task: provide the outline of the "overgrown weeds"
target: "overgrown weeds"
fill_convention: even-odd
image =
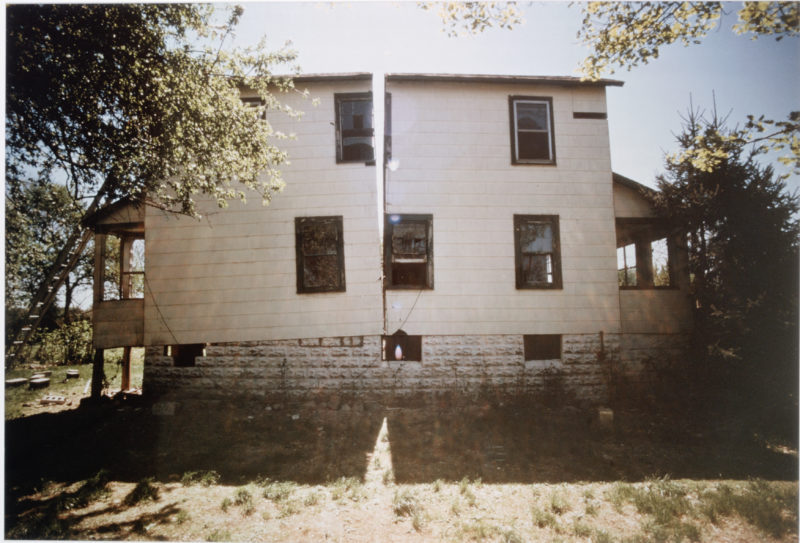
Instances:
[[[249,488],[245,487],[239,487],[234,494],[233,503],[240,508],[244,516],[249,516],[255,510],[255,506],[252,494]]]
[[[277,503],[288,499],[296,489],[297,485],[291,481],[273,481],[267,478],[259,482],[259,485],[263,487],[262,494],[264,498]]]
[[[702,501],[701,512],[715,525],[721,517],[737,515],[757,527],[765,533],[775,538],[779,538],[788,533],[797,525],[798,495],[793,489],[776,487],[763,480],[751,480],[741,492],[736,492],[729,484],[720,484],[716,489],[705,492],[701,496]]]
[[[157,501],[159,498],[159,492],[157,487],[153,485],[153,477],[148,477],[139,481],[134,488],[125,498],[123,503],[128,506],[132,506],[144,501]]]
[[[219,482],[220,476],[218,472],[212,470],[208,471],[188,471],[183,474],[180,481],[185,486],[189,486],[198,485],[207,487],[215,485]]]
[[[341,477],[330,484],[330,488],[331,496],[334,501],[338,501],[344,498],[348,498],[352,501],[357,502],[366,498],[366,493],[363,486],[363,482],[359,479],[355,477]]]
[[[419,499],[414,493],[407,489],[400,491],[396,491],[393,498],[392,505],[392,509],[394,514],[399,517],[410,517],[412,521],[412,525],[417,532],[421,531],[424,521],[424,512]]]

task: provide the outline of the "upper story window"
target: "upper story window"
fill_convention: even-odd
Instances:
[[[297,293],[334,292],[345,291],[345,278],[342,217],[337,215],[330,217],[295,217],[296,247]]]
[[[357,93],[335,94],[337,162],[369,162],[374,161],[374,140],[372,95],[369,91],[365,93]]]
[[[521,289],[558,289],[562,287],[559,236],[559,227],[558,216],[544,215],[514,215],[514,223],[516,270],[516,288]]]
[[[555,164],[555,152],[553,128],[552,98],[546,97],[535,97],[511,96],[509,99],[510,115],[512,164]]]
[[[433,250],[432,215],[403,215],[394,214],[386,216],[384,233],[385,237],[384,244],[384,263],[387,288],[433,288]]]

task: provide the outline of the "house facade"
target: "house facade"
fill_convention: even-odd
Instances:
[[[292,163],[283,170],[287,187],[264,208],[259,200],[219,210],[214,202],[199,202],[201,220],[173,215],[149,206],[114,205],[93,218],[98,238],[94,323],[95,348],[146,346],[143,392],[161,397],[212,398],[247,396],[268,402],[348,396],[390,398],[482,393],[533,398],[557,389],[579,402],[605,402],[615,376],[641,381],[651,365],[680,357],[691,317],[681,242],[654,213],[646,188],[611,171],[605,91],[619,81],[582,82],[578,78],[389,74],[379,82],[370,74],[303,76],[295,80],[320,101],[315,108],[298,96],[286,100],[307,113],[300,119],[269,118],[275,128],[297,136],[284,144]],[[120,271],[110,282],[104,275],[108,237],[118,238]],[[103,286],[119,282],[119,299],[108,299]]]

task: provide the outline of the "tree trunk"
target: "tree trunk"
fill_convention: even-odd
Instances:
[[[71,323],[70,311],[72,295],[75,286],[70,280],[68,275],[64,282],[65,288],[64,315],[64,324],[67,325]]]

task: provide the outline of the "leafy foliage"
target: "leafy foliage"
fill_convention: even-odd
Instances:
[[[522,17],[514,2],[490,2],[418,2],[421,9],[430,10],[437,8],[437,13],[441,18],[444,25],[444,31],[451,37],[474,34],[478,34],[489,28],[496,26],[502,29],[511,29],[517,25],[522,24]]]
[[[38,362],[45,365],[76,364],[86,364],[91,362],[94,353],[92,345],[92,329],[91,322],[87,319],[77,319],[52,330],[38,330],[32,343],[39,345],[35,355]]]
[[[784,181],[775,178],[772,167],[760,165],[756,160],[763,147],[748,148],[714,111],[707,119],[703,113],[690,109],[686,116],[683,131],[677,138],[681,151],[667,158],[666,172],[657,179],[661,190],[657,203],[674,224],[676,231],[689,232],[688,248],[692,293],[695,303],[695,332],[698,345],[710,361],[742,382],[769,380],[775,383],[787,380],[786,370],[796,364],[797,288],[797,260],[800,229],[797,213],[800,208],[797,195],[787,193]],[[692,157],[704,153],[714,155],[713,167],[702,167]]]
[[[32,297],[55,263],[59,249],[63,246],[75,225],[79,222],[84,210],[80,203],[75,201],[64,186],[49,181],[49,172],[44,172],[32,180],[23,179],[21,171],[11,168],[6,174],[6,307],[27,307]],[[91,247],[87,246],[77,267],[71,272],[68,289],[89,284],[92,276]]]
[[[587,79],[597,80],[604,73],[614,73],[614,67],[624,67],[628,70],[657,58],[661,47],[678,42],[686,46],[700,43],[705,36],[719,25],[724,12],[722,2],[591,2],[583,6],[584,19],[577,37],[592,50],[579,69]],[[767,142],[773,151],[782,151],[788,149],[791,153],[778,160],[800,172],[800,112],[792,112],[785,121],[775,121],[750,115],[744,127],[707,139],[700,133],[695,145],[685,149],[686,156],[701,170],[712,171],[719,162],[730,158],[721,140],[728,139],[734,144]],[[739,22],[732,27],[737,34],[751,33],[753,38],[769,35],[780,41],[784,37],[800,36],[800,4],[791,2],[745,2],[737,13]]]
[[[718,26],[724,12],[722,2],[590,2],[583,7],[584,19],[577,37],[585,44],[591,47],[593,51],[581,67],[584,76],[597,80],[602,72],[614,73],[613,66],[625,67],[629,70],[641,63],[647,63],[652,59],[658,58],[660,47],[678,42],[684,45],[699,44],[708,33]],[[745,2],[738,14],[739,22],[732,27],[738,34],[753,33],[754,40],[759,35],[774,35],[778,41],[785,36],[800,36],[800,7],[796,3],[780,2]]]
[[[187,214],[197,213],[193,196],[204,192],[223,206],[229,199],[245,199],[245,189],[257,192],[265,203],[283,186],[279,168],[288,158],[274,143],[285,135],[273,130],[265,114],[297,113],[279,102],[274,92],[293,89],[290,79],[272,76],[272,68],[293,62],[296,54],[287,48],[268,54],[260,47],[228,51],[222,46],[242,15],[242,8],[234,8],[225,24],[215,26],[214,11],[209,5],[186,4],[98,5],[14,5],[7,9],[7,149],[10,161],[23,168],[58,167],[76,199],[97,194],[109,201],[121,197],[152,198],[162,205]],[[263,104],[252,108],[240,101],[241,88],[252,88]]]

